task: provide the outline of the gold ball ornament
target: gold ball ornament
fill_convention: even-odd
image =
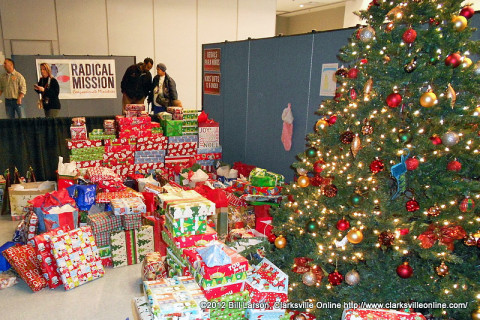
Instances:
[[[361,231],[357,229],[351,229],[347,234],[347,239],[350,243],[355,244],[357,244],[363,241],[363,236],[364,238],[362,231]]]
[[[282,249],[286,247],[287,241],[285,237],[281,235],[276,238],[274,243],[275,245],[278,249]]]
[[[437,96],[432,92],[427,92],[423,94],[422,95],[420,98],[420,104],[424,107],[429,108],[427,107],[432,107],[436,104],[438,103]]]
[[[471,314],[471,319],[474,320],[480,320],[480,308],[476,310],[474,310]]]
[[[354,158],[355,158],[359,151],[362,147],[361,144],[361,140],[358,134],[356,134],[352,142],[351,147],[351,151]]]
[[[470,67],[473,63],[471,59],[467,57],[464,57],[461,65],[463,67],[461,68],[466,68]]]
[[[315,127],[316,130],[319,131],[327,128],[329,125],[328,121],[324,119],[321,119],[317,121]]]
[[[467,19],[465,17],[461,16],[454,16],[452,19],[453,26],[456,31],[460,32],[464,30],[467,27],[468,23]]]
[[[387,17],[393,20],[397,20],[397,21],[402,19],[403,17],[403,8],[400,6],[398,6],[392,9],[387,13]]]
[[[449,268],[443,261],[440,265],[435,268],[436,274],[442,277],[443,277],[449,274]]]
[[[371,78],[366,81],[366,82],[363,89],[364,97],[365,99],[369,99],[370,95],[372,91],[373,85],[373,79]]]
[[[446,95],[447,99],[450,99],[450,106],[453,108],[455,104],[456,100],[456,93],[451,84],[448,84],[447,91],[446,90]]]
[[[301,176],[297,179],[297,183],[300,187],[304,188],[309,186],[310,182],[310,180],[308,176]]]

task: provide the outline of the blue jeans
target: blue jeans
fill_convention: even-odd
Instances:
[[[17,103],[17,99],[7,99],[9,98],[5,99],[6,113],[9,119],[14,119],[16,113],[18,116],[18,118],[25,118],[24,110],[22,105],[18,105]]]

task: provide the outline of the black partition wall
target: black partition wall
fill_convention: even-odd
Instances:
[[[340,49],[347,44],[355,28],[337,30],[293,36],[208,44],[203,45],[203,49],[214,48],[221,48],[221,59],[220,70],[221,76],[220,95],[203,95],[203,108],[214,119],[220,123],[220,138],[223,149],[223,161],[230,163],[240,161],[286,175],[287,181],[292,180],[294,172],[290,166],[296,160],[295,156],[305,150],[306,135],[314,130],[314,124],[320,118],[315,112],[322,101],[333,97],[320,96],[322,64],[331,63],[343,63],[336,58]],[[294,126],[291,151],[285,151],[281,141],[282,125],[281,114],[287,103],[291,103],[294,117]],[[480,27],[480,16],[476,13],[470,22],[472,26]],[[480,31],[474,34],[474,39],[480,39]]]

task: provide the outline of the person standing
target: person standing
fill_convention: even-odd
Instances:
[[[59,111],[61,107],[59,99],[59,91],[60,91],[58,82],[53,76],[49,64],[45,63],[41,63],[40,66],[41,73],[41,77],[38,82],[34,87],[35,91],[39,94],[42,101],[43,108],[46,118],[54,118],[58,116]]]
[[[24,110],[22,105],[22,101],[27,91],[26,83],[25,79],[22,74],[15,70],[14,60],[6,58],[4,62],[4,67],[7,73],[0,77],[0,95],[5,92],[5,101],[6,113],[9,119],[15,119],[15,114],[17,114],[18,118],[24,118],[25,116]]]
[[[146,97],[149,97],[152,87],[152,77],[149,70],[153,67],[153,60],[150,58],[146,58],[143,63],[134,64],[127,68],[121,82],[121,91],[123,95],[122,101],[123,107],[127,104],[143,104]]]
[[[174,80],[166,72],[166,65],[160,62],[157,66],[157,75],[153,79],[152,101],[154,106],[153,110],[155,114],[161,112],[166,111],[168,106],[181,106],[181,102],[178,100],[178,96],[176,88],[176,84]]]

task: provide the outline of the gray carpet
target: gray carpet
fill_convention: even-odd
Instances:
[[[141,264],[117,268],[106,268],[106,272],[104,277],[69,291],[65,291],[62,286],[55,289],[46,288],[39,292],[34,293],[23,280],[19,279],[19,284],[0,291],[0,319],[5,320],[35,319],[40,320],[65,319],[106,319],[119,320],[132,319],[131,301],[134,297],[141,296]],[[0,216],[0,246],[7,241],[11,241],[14,230],[18,222],[10,221],[10,216]]]

